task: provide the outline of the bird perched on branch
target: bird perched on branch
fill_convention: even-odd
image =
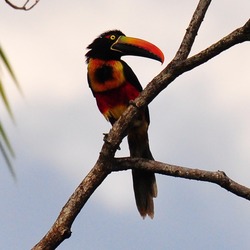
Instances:
[[[86,54],[88,69],[88,82],[93,94],[96,99],[97,105],[100,111],[109,122],[113,125],[127,108],[130,102],[138,96],[142,90],[142,86],[131,68],[121,58],[122,56],[129,55],[141,56],[157,60],[163,63],[164,56],[160,49],[148,42],[141,39],[128,37],[118,30],[113,30],[101,34],[86,48],[90,50]],[[153,218],[154,214],[154,207],[153,198],[157,196],[157,187],[154,173],[148,171],[132,169],[134,191],[137,208],[143,218],[147,215]],[[148,107],[145,107],[139,114],[133,122],[128,131],[128,142],[131,157],[136,157],[154,160],[149,147],[148,137],[149,115]]]

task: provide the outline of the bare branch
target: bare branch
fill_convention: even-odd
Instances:
[[[138,158],[118,158],[114,160],[113,171],[117,171],[131,169],[131,167],[138,169],[143,169],[157,173],[170,176],[207,182],[214,183],[218,185],[236,195],[246,199],[250,201],[250,189],[236,182],[231,179],[222,171],[218,171],[214,172],[196,169],[194,169],[173,165],[155,161]]]
[[[243,42],[250,41],[250,18],[243,26],[237,29],[206,49],[195,55],[185,60],[177,60],[174,58],[161,73],[157,76],[148,84],[139,97],[135,100],[135,104],[139,107],[143,107],[149,103],[164,89],[179,76],[184,73],[202,64],[218,55],[222,52],[225,51],[235,45]],[[186,51],[188,49],[184,48],[182,49]]]
[[[10,1],[9,0],[5,0],[5,2],[13,8],[19,10],[23,10],[27,11],[31,9],[36,5],[37,5],[40,0],[35,0],[34,3],[29,6],[28,5],[30,2],[30,0],[27,0],[22,6],[18,6],[14,4]]]
[[[186,31],[186,33],[178,50],[176,54],[174,59],[177,60],[183,60],[187,58],[190,52],[196,36],[208,8],[212,0],[202,0],[204,1],[200,1],[193,15],[189,25]]]
[[[99,159],[92,170],[88,174],[74,192],[65,205],[62,209],[57,219],[54,224],[48,232],[39,243],[32,248],[34,250],[50,250],[54,249],[59,246],[61,242],[71,236],[71,231],[70,229],[73,222],[78,214],[89,198],[95,190],[102,182],[110,172],[112,160],[104,159],[100,155]]]
[[[237,44],[247,41],[250,41],[250,18],[243,26],[235,30],[231,33],[217,42],[206,49],[191,57],[184,61],[181,65],[182,68],[186,70],[190,70],[204,63],[218,55],[222,52]]]

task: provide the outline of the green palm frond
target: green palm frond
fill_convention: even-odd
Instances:
[[[3,101],[5,107],[9,114],[12,119],[13,121],[14,119],[13,112],[12,112],[9,102],[7,98],[3,84],[1,80],[1,77],[0,80],[0,96]]]
[[[9,170],[14,178],[15,180],[15,173],[10,159],[15,157],[14,151],[9,140],[1,122],[0,120],[0,153],[3,157],[9,169]],[[6,69],[8,74],[9,74],[20,93],[22,93],[20,86],[12,68],[3,50],[0,45],[0,70],[3,65]],[[6,95],[6,92],[3,84],[1,72],[0,73],[0,99],[2,99],[4,106],[6,109],[13,122],[14,122],[14,117],[10,104]]]
[[[3,62],[3,64],[6,68],[8,72],[12,78],[12,79],[14,82],[16,86],[20,92],[21,94],[22,92],[20,85],[18,81],[10,64],[7,58],[0,45],[0,58]]]
[[[11,157],[14,158],[15,156],[14,150],[13,149],[10,143],[2,125],[0,120],[0,151],[11,173],[14,179],[16,179],[16,177],[11,161],[9,156],[7,152],[8,151]],[[6,146],[7,150],[5,148]]]
[[[14,159],[15,155],[15,154],[13,149],[6,134],[2,124],[0,120],[0,135],[2,139],[2,140],[6,146],[9,152]]]

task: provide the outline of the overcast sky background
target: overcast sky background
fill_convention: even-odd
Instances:
[[[11,250],[30,249],[48,231],[68,198],[95,163],[102,145],[103,133],[109,131],[110,126],[99,112],[86,80],[85,48],[101,33],[110,29],[121,29],[126,35],[145,39],[157,45],[164,52],[166,61],[163,65],[150,59],[133,57],[123,58],[133,69],[144,86],[167,65],[176,52],[198,1],[175,0],[161,1],[67,1],[63,0],[47,1],[43,0],[29,12],[13,10],[2,0],[0,4],[0,43],[8,56],[21,84],[25,97],[22,98],[4,71],[7,92],[18,125],[13,125],[0,102],[0,115],[17,155],[14,165],[18,181],[14,181],[0,156],[0,210],[1,218],[0,249]],[[57,248],[62,250],[71,249],[77,250],[108,249],[250,249],[250,206],[249,202],[230,193],[213,184],[186,180],[157,175],[159,194],[155,202],[155,218],[142,220],[136,210],[132,187],[131,172],[112,173],[92,196],[73,224],[71,237]],[[233,180],[250,187],[250,76],[249,72],[250,58],[250,43],[243,43],[232,48],[200,67],[179,77],[150,104],[151,124],[149,134],[152,153],[157,160],[168,163],[214,171],[219,170],[225,171]],[[191,54],[197,53],[245,23],[249,19],[250,0],[234,1],[222,0],[212,2],[201,28]],[[127,156],[128,152],[125,140],[118,155]]]

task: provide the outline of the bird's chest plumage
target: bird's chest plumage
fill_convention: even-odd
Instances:
[[[88,66],[88,79],[90,87],[92,90],[97,102],[98,107],[101,112],[109,121],[113,122],[118,119],[128,106],[130,100],[134,100],[139,94],[139,91],[125,78],[123,66],[121,62],[113,60],[106,61],[98,59],[90,59]]]
[[[124,84],[125,80],[122,63],[120,61],[112,60],[106,61],[99,59],[90,59],[88,66],[88,73],[89,83],[91,88],[94,93],[97,92],[102,92],[117,88],[122,85]]]

